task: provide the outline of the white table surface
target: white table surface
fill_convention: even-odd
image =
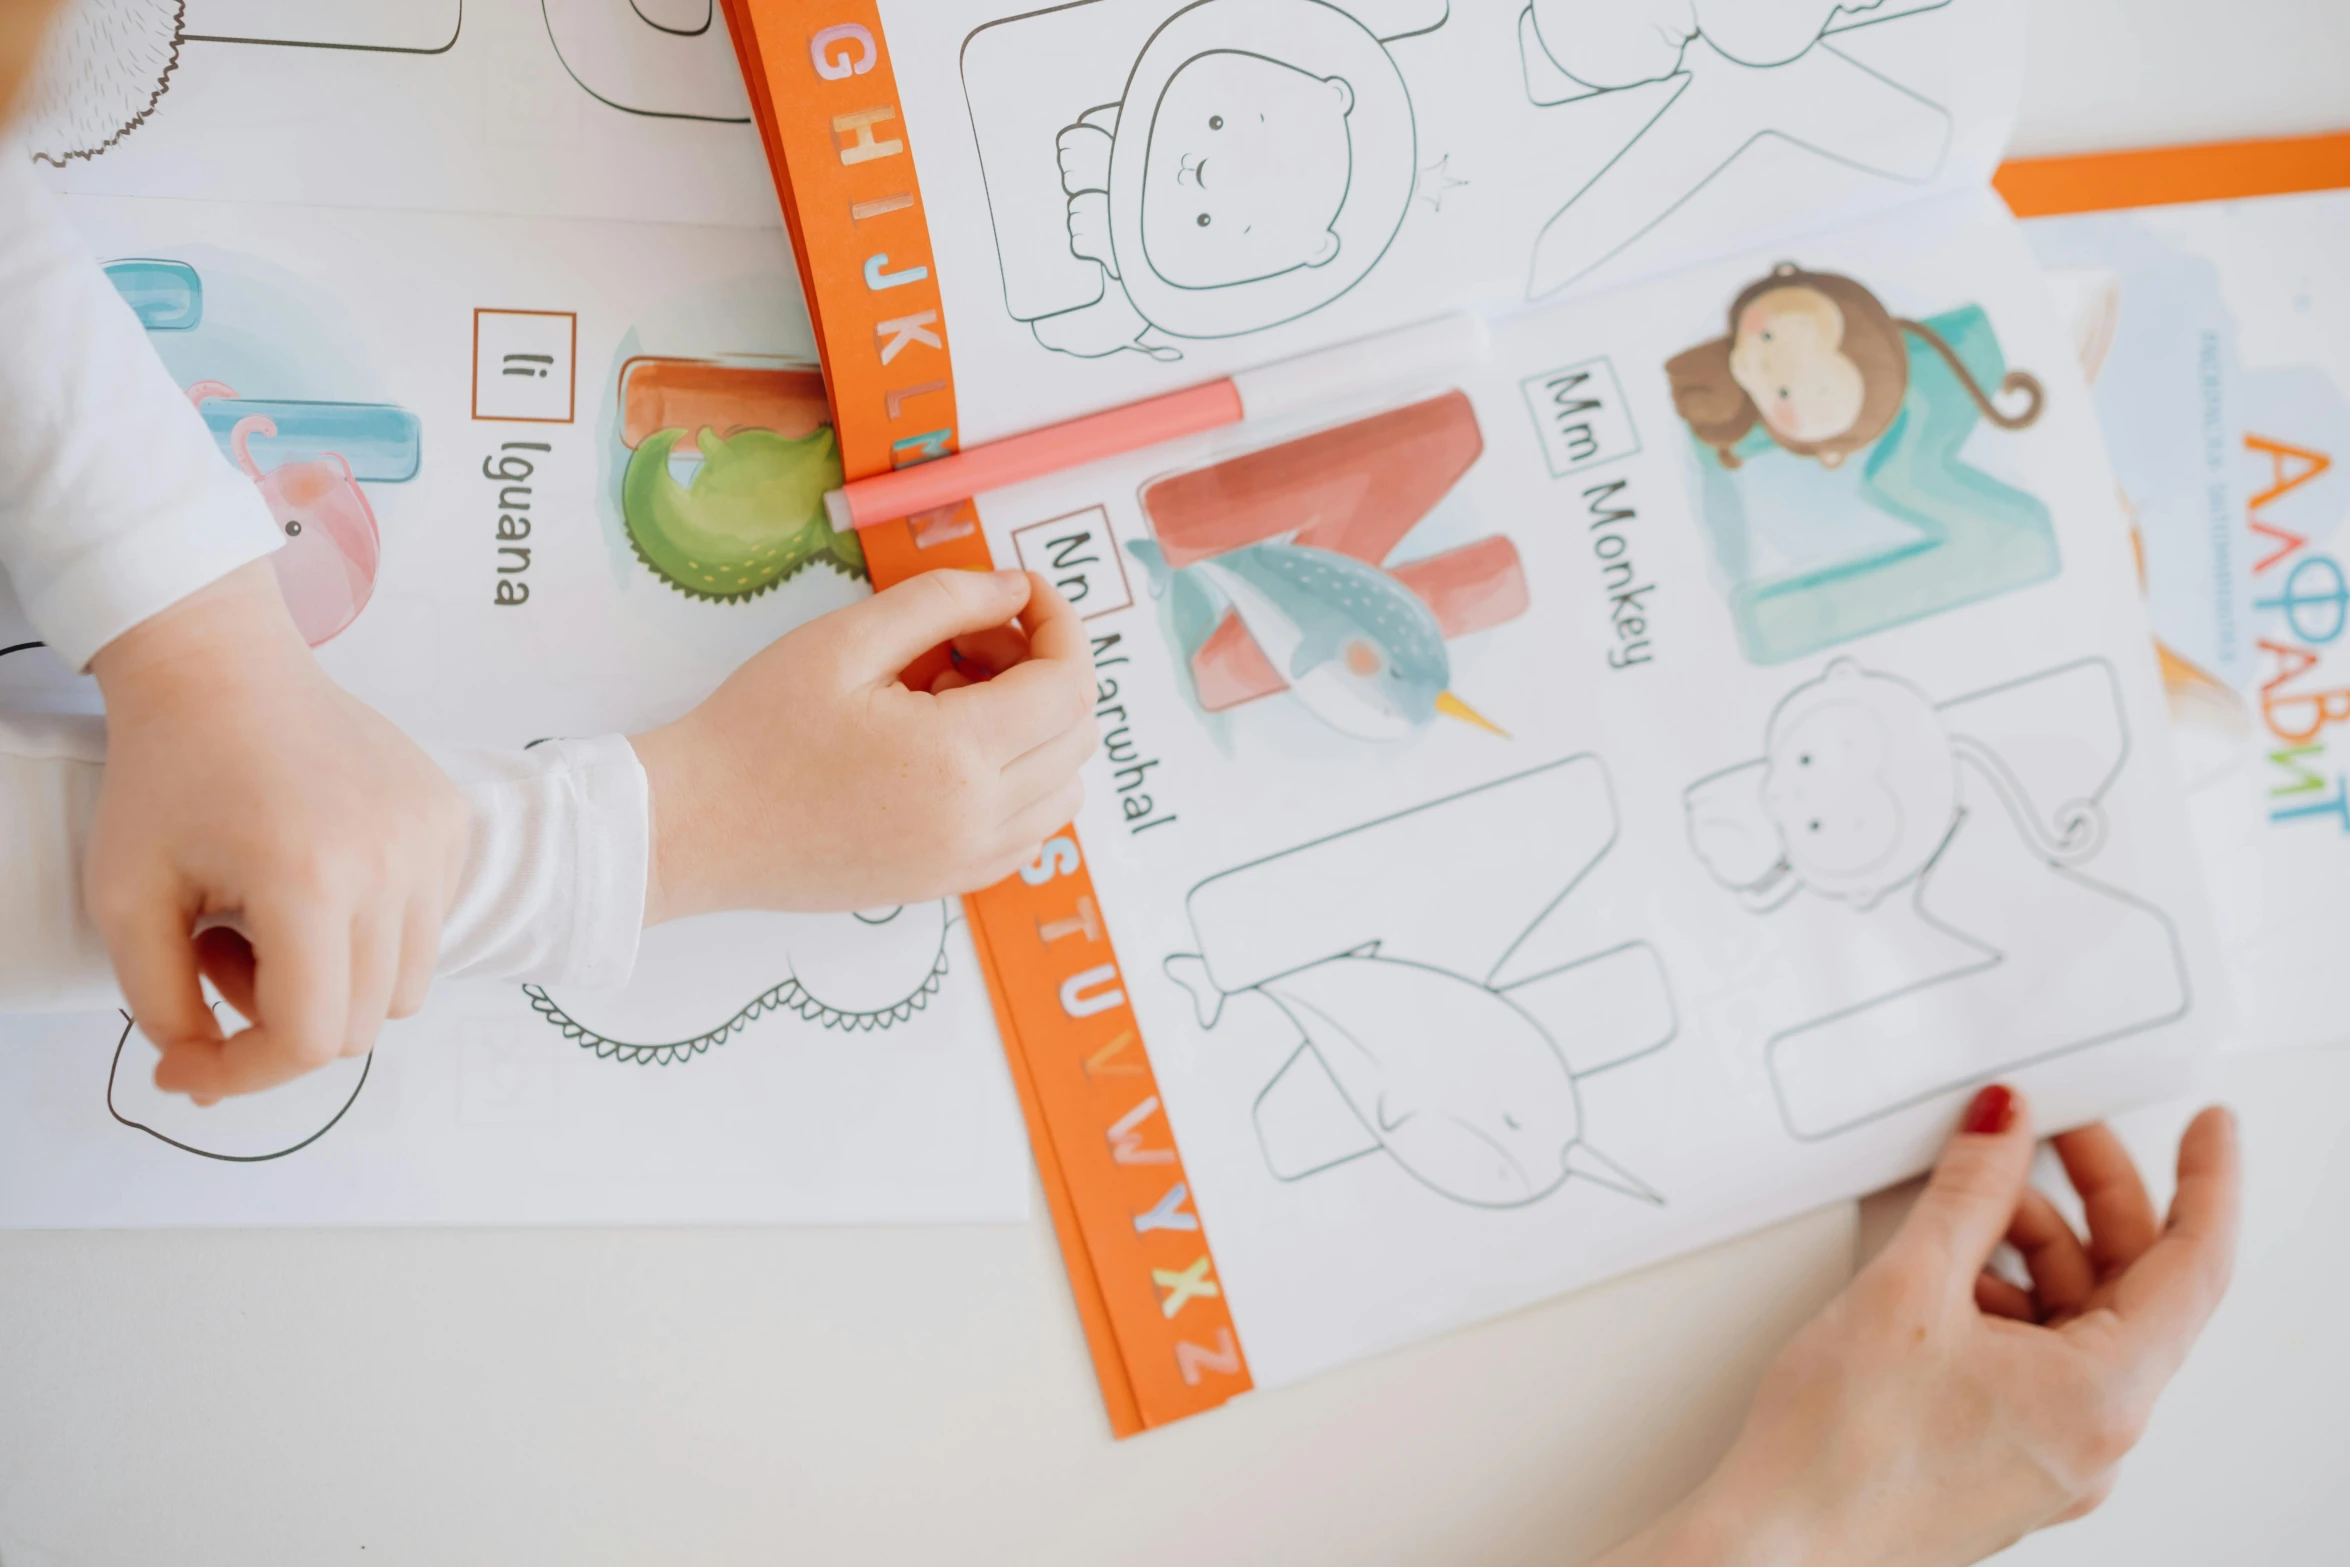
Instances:
[[[1712,1463],[1771,1349],[1846,1277],[1856,1217],[1845,1207],[1124,1444],[1110,1442],[1042,1203],[1024,1230],[0,1234],[0,1567],[659,1562],[1276,1564],[1570,1563],[1651,1517]],[[2304,1564],[2344,1560],[2350,1529],[2350,1118],[2350,1051],[2233,1058],[2219,1087],[2242,1114],[2251,1155],[2249,1229],[2236,1287],[2105,1511],[2003,1557],[2009,1563]],[[2325,129],[2350,124],[2350,3],[2313,0],[2040,0],[2019,154]],[[2166,1110],[2131,1127],[2151,1146],[2185,1119]]]

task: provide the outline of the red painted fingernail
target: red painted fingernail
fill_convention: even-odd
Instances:
[[[2005,1131],[2010,1121],[2014,1099],[2013,1091],[2002,1084],[1992,1084],[1981,1089],[1970,1103],[1962,1124],[1964,1133],[1975,1135],[1990,1135]]]

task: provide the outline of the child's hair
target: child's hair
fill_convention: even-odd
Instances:
[[[1806,271],[1791,263],[1781,263],[1767,276],[1743,289],[1729,308],[1730,333],[1674,356],[1666,367],[1676,408],[1698,439],[1714,449],[1726,468],[1740,464],[1732,449],[1759,423],[1782,449],[1833,466],[1879,439],[1898,414],[1908,387],[1908,351],[1902,334],[1914,334],[1937,352],[1955,374],[1985,418],[2003,429],[2021,429],[2037,421],[2044,399],[2042,384],[2027,371],[2009,371],[2000,384],[2001,393],[2023,391],[2026,405],[2014,415],[1999,410],[1941,334],[1921,322],[1893,316],[1869,290],[1847,276]],[[1848,429],[1817,441],[1800,441],[1773,430],[1731,372],[1731,354],[1740,317],[1750,304],[1767,293],[1789,288],[1808,289],[1835,305],[1844,323],[1838,350],[1858,368],[1864,384],[1860,412]]]

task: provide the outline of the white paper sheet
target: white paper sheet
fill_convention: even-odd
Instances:
[[[2350,295],[2339,259],[2350,246],[2350,193],[2326,193],[2036,221],[2026,227],[2091,363],[2121,491],[2143,545],[2150,603],[2165,650],[2165,681],[2221,928],[2244,1008],[2236,1045],[2261,1049],[2341,1042],[2350,1032],[2334,969],[2350,935],[2350,798],[2342,746],[2350,711],[2341,520],[2350,506]]]
[[[59,189],[96,194],[370,206],[779,227],[781,214],[717,0],[186,0],[105,0],[65,6],[59,27],[104,30],[106,45],[77,52],[88,63],[60,107],[22,128]]]
[[[329,672],[427,745],[513,747],[545,736],[634,731],[679,713],[783,630],[869,591],[825,559],[737,600],[658,543],[727,504],[708,478],[721,460],[769,477],[830,450],[812,341],[781,231],[76,196],[68,209],[151,324],[151,341],[285,519],[310,524],[286,549],[311,551],[324,582],[366,575],[372,590],[318,651]],[[374,1056],[210,1112],[153,1093],[150,1049],[115,1016],[7,1021],[0,1056],[0,1225],[1010,1221],[1026,1212],[1029,1160],[981,978],[954,905],[852,916],[724,915],[651,931],[630,989],[609,997],[480,985],[443,988],[420,1018],[388,1028]],[[292,594],[298,621],[324,628],[351,609],[349,596]],[[362,572],[354,539],[380,532],[380,560]],[[819,512],[814,534],[775,541],[788,551],[828,540]],[[791,831],[830,831],[816,801]],[[0,657],[11,682],[43,654]]]
[[[1162,0],[1098,0],[1023,12],[983,0],[886,0],[881,9],[950,326],[966,444],[1474,304],[1505,308],[1623,283],[1987,181],[2020,91],[2022,8],[2002,0],[1893,0],[1858,8],[1795,0],[1749,5],[1658,0],[1540,0],[1534,4],[1449,5],[1447,0],[1218,0],[1185,8]]]
[[[1078,831],[1159,1092],[1112,1131],[1147,1149],[1172,1138],[1254,1383],[1268,1386],[1894,1180],[1925,1165],[1971,1091],[1994,1077],[2020,1085],[2052,1126],[2178,1089],[2228,1016],[2128,550],[2085,386],[2018,230],[1983,192],[1509,321],[1488,365],[1366,410],[1353,446],[1303,431],[1223,434],[981,498],[996,550],[1060,573],[1095,637],[1105,738]],[[1782,261],[1860,282],[1890,314],[1906,391],[1873,438],[1819,459],[1744,427],[1732,468],[1693,422],[1741,385],[1697,393],[1713,351],[1743,356],[1800,317],[1725,316],[1750,285],[1821,288],[1773,270]],[[1867,335],[1863,300],[1842,295],[1847,346]],[[1938,343],[1958,356],[1997,420],[1954,377]]]

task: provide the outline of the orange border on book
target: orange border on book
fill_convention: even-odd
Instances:
[[[2350,131],[2316,136],[2190,144],[2073,156],[2016,160],[2001,165],[1993,183],[2017,217],[2027,218],[2308,192],[2350,186]]]
[[[1252,1386],[1238,1337],[1074,830],[1053,837],[1029,870],[964,902],[1113,1431],[1122,1437],[1211,1408]],[[725,0],[726,12],[774,173],[820,347],[846,474],[857,478],[946,454],[958,445],[951,360],[928,230],[876,0]],[[878,589],[931,569],[989,569],[993,563],[972,502],[936,514],[859,530],[869,570]],[[941,666],[936,653],[906,673],[920,683]]]

